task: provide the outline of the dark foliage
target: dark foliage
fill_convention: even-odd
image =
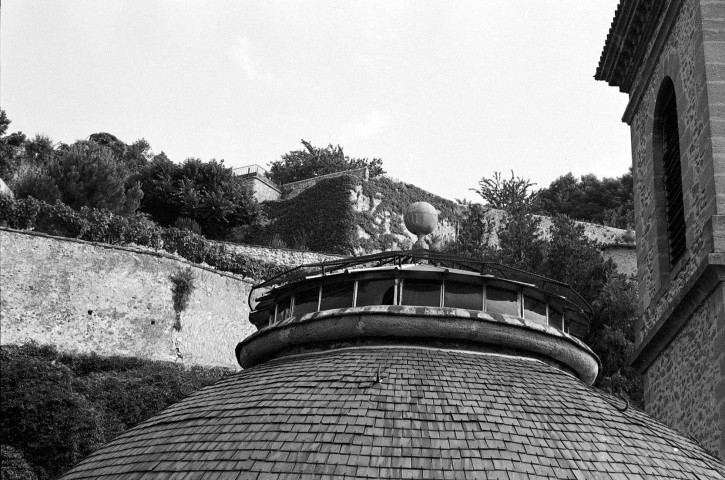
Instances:
[[[479,182],[479,189],[471,189],[480,195],[489,208],[501,209],[510,211],[521,210],[525,212],[531,212],[537,201],[538,194],[531,191],[535,184],[530,182],[530,180],[515,176],[513,171],[511,171],[511,179],[503,178],[500,172],[495,172],[491,178],[483,177]]]
[[[201,234],[201,227],[198,222],[193,219],[186,217],[179,217],[174,223],[174,227],[182,230],[186,230],[196,234]]]
[[[27,143],[25,160],[14,176],[11,186],[19,198],[33,197],[52,203],[59,200],[75,209],[86,207],[106,209],[118,214],[132,215],[138,207],[143,194],[139,183],[130,181],[130,173],[123,164],[118,161],[111,150],[92,141],[80,141],[70,146],[65,146],[54,151],[50,150],[49,139],[37,138],[31,143]]]
[[[195,278],[191,268],[183,268],[172,274],[169,278],[172,284],[172,296],[173,306],[176,313],[176,320],[174,327],[178,332],[182,329],[180,313],[185,310],[195,288]]]
[[[113,437],[201,387],[211,384],[228,373],[227,369],[194,367],[189,370],[177,364],[124,357],[101,357],[93,354],[89,355],[61,354],[52,347],[29,344],[21,346],[1,346],[0,351],[0,370],[2,374],[0,429],[0,443],[20,453],[35,475],[42,480],[56,477]]]
[[[153,158],[150,145],[145,139],[140,139],[131,144],[126,144],[110,133],[96,133],[89,136],[89,141],[105,147],[111,150],[118,161],[123,164],[128,171],[135,174],[142,170],[145,165]]]
[[[265,202],[265,210],[270,222],[256,240],[261,243],[269,243],[274,237],[292,248],[305,249],[322,252],[349,254],[352,250],[356,236],[355,216],[350,200],[350,193],[360,181],[356,177],[345,175],[323,180],[291,199],[277,202]]]
[[[3,445],[0,445],[0,459],[3,459],[0,463],[0,477],[4,480],[37,480],[37,476],[34,472],[31,466],[24,457],[21,451],[9,445]]]
[[[558,215],[553,218],[549,239],[542,239],[538,233],[538,222],[535,216],[516,206],[507,205],[501,226],[495,227],[483,206],[468,203],[461,219],[459,234],[455,242],[446,246],[445,251],[502,263],[568,283],[592,305],[594,311],[587,336],[583,339],[602,360],[603,367],[595,385],[611,393],[628,397],[634,404],[641,405],[643,397],[640,379],[633,370],[626,365],[626,359],[633,350],[636,303],[636,291],[634,281],[618,273],[613,263],[604,260],[596,244],[585,237],[583,227],[564,215]],[[492,233],[497,228],[499,241],[498,248],[488,244]]]
[[[385,173],[382,167],[382,160],[378,158],[369,159],[348,157],[344,153],[342,147],[330,145],[324,148],[314,147],[309,142],[302,140],[304,149],[292,151],[283,155],[281,159],[270,163],[270,178],[279,185],[315,177],[364,167],[368,168],[370,177],[374,177]]]
[[[148,213],[155,220],[163,226],[170,226],[180,217],[190,218],[199,224],[204,235],[213,238],[224,238],[236,227],[253,224],[259,220],[259,208],[251,192],[241,184],[233,174],[232,169],[224,166],[223,162],[212,161],[204,162],[198,159],[188,159],[181,165],[173,163],[162,153],[153,158],[144,168],[139,175],[145,195],[141,204],[141,211]]]
[[[583,175],[579,181],[570,173],[560,177],[550,184],[550,186],[539,191],[538,209],[540,213],[551,216],[558,214],[563,214],[578,220],[621,228],[633,228],[634,215],[633,198],[633,181],[631,167],[629,172],[617,178],[604,178],[600,180],[594,175]]]
[[[22,160],[23,148],[26,138],[22,132],[13,133],[6,135],[11,122],[8,118],[5,111],[0,108],[0,179],[3,179],[7,184],[13,178],[19,167]]]

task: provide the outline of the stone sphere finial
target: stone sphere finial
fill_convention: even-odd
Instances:
[[[404,214],[404,221],[407,229],[412,233],[418,237],[418,239],[413,246],[414,249],[429,249],[424,240],[425,235],[432,233],[437,228],[438,222],[438,212],[432,205],[426,202],[416,202],[408,206]]]

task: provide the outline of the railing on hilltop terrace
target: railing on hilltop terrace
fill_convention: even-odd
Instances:
[[[262,167],[256,164],[238,167],[232,169],[234,175],[239,176],[245,177],[258,176],[267,177],[268,171]]]

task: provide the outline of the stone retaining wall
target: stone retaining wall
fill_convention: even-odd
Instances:
[[[224,242],[223,244],[230,250],[238,254],[254,259],[273,263],[288,268],[292,268],[303,264],[312,263],[317,263],[332,260],[337,260],[345,258],[341,255],[282,248],[274,248],[254,245]]]
[[[365,166],[361,168],[334,173],[288,183],[282,185],[283,197],[286,200],[293,198],[305,190],[311,187],[320,181],[345,175],[349,175],[357,177],[363,180],[368,180],[368,170]]]
[[[234,356],[235,344],[256,330],[248,321],[249,309],[247,303],[251,283],[235,276],[197,265],[162,253],[56,237],[30,232],[0,229],[0,323],[2,330],[0,344],[17,344],[31,341],[56,345],[59,349],[81,352],[95,352],[102,355],[126,355],[204,365],[238,368]],[[186,310],[181,313],[181,332],[173,328],[177,316],[173,308],[170,276],[184,268],[192,269],[196,285]]]

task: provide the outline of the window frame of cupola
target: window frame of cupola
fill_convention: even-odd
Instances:
[[[687,255],[687,225],[685,212],[681,149],[680,140],[679,110],[677,104],[678,95],[672,78],[666,75],[660,84],[654,110],[653,135],[653,151],[658,245],[661,271],[669,279],[679,271]]]

